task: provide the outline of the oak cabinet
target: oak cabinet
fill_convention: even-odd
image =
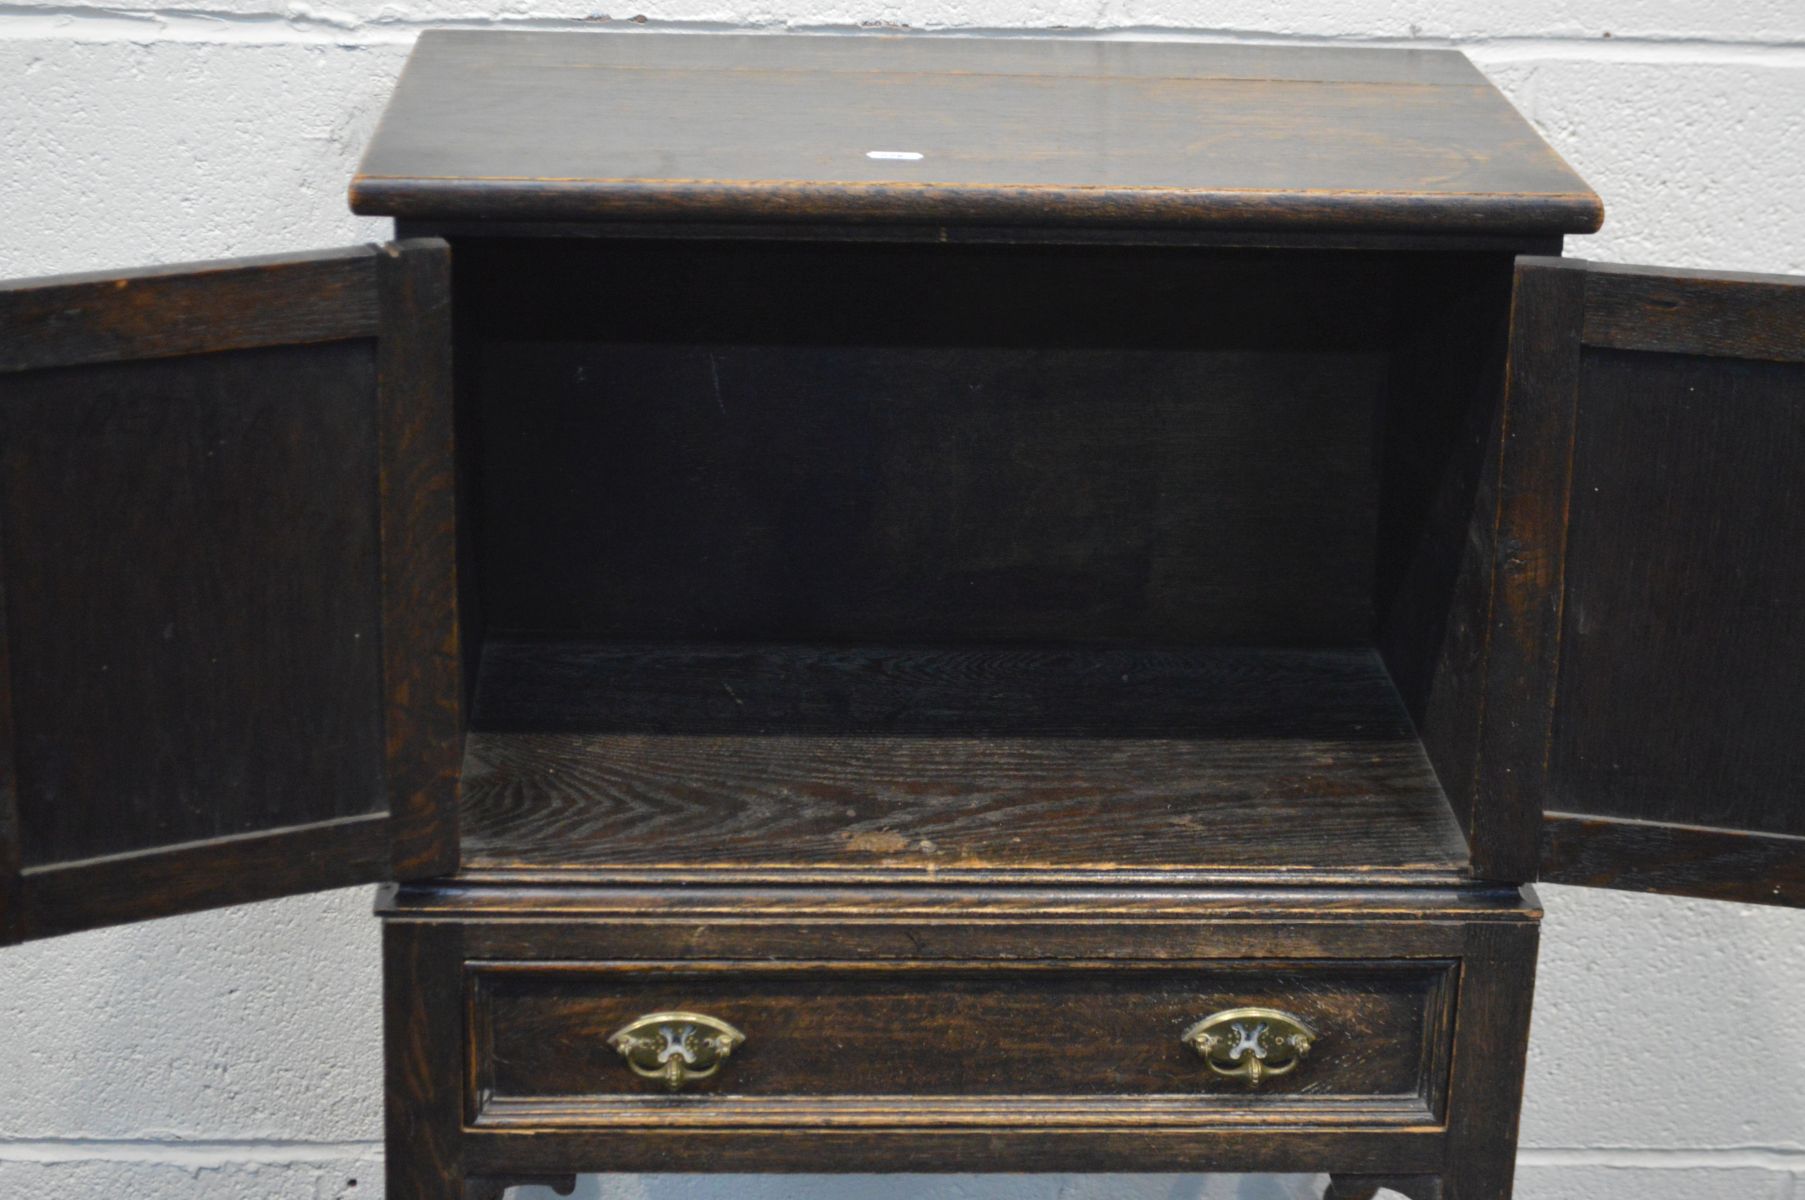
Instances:
[[[1789,791],[1804,764],[1791,699],[1803,682],[1805,289],[1797,280],[1589,265],[1559,252],[1602,220],[1600,202],[1459,54],[1050,40],[427,33],[351,188],[357,211],[396,218],[397,242],[350,251],[10,284],[0,291],[0,934],[10,941],[355,882],[384,882],[390,1197],[445,1200],[596,1170],[1328,1170],[1345,1198],[1386,1182],[1419,1198],[1508,1198],[1534,963],[1537,878],[1782,904],[1805,902],[1805,817]]]

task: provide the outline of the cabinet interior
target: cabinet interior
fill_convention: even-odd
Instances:
[[[1450,882],[1470,874],[1464,826],[1471,764],[1461,646],[1479,620],[1468,534],[1498,395],[1510,277],[1507,253],[725,240],[465,238],[454,241],[461,451],[462,614],[470,695],[461,838],[464,874],[633,881]]]

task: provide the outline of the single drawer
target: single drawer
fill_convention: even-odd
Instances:
[[[468,963],[470,1120],[479,1125],[751,1125],[976,1124],[1093,1125],[1101,1119],[1212,1123],[1302,1109],[1351,1121],[1422,1123],[1440,1118],[1450,1044],[1456,963],[1452,960],[1287,962],[841,963]]]

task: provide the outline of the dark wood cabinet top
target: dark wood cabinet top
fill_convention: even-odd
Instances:
[[[422,34],[350,192],[356,212],[425,221],[870,221],[1308,231],[1539,235],[1590,232],[1603,220],[1599,199],[1462,55],[1449,51],[1239,46],[1084,39],[434,31]]]

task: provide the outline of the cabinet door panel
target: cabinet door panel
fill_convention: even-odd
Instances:
[[[32,282],[0,288],[0,583],[4,588],[3,794],[8,879],[0,933],[28,938],[227,903],[447,869],[454,861],[453,798],[457,731],[445,312],[446,250],[439,243],[121,275]]]
[[[1561,292],[1584,297],[1558,327],[1540,328],[1520,310],[1512,361],[1505,491],[1559,519],[1513,521],[1507,498],[1495,595],[1494,655],[1522,655],[1527,665],[1515,681],[1493,680],[1499,713],[1487,716],[1488,742],[1500,752],[1486,785],[1502,796],[1525,785],[1500,779],[1507,764],[1540,798],[1540,877],[1558,881],[1805,906],[1805,729],[1798,699],[1805,693],[1805,311],[1805,280],[1644,270],[1525,259],[1519,266],[1519,295]]]

